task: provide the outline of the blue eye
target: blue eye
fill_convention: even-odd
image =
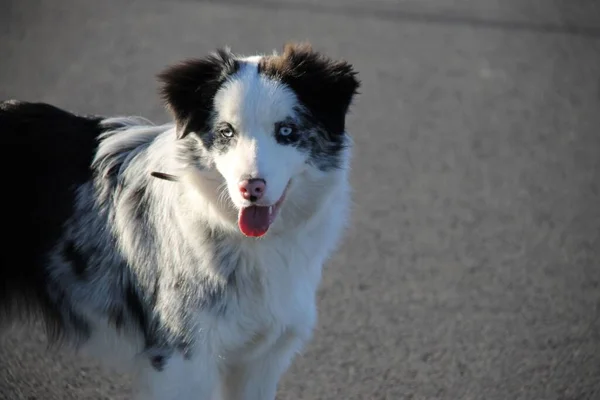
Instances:
[[[291,136],[294,132],[294,130],[292,127],[288,126],[281,126],[278,133],[280,136],[287,137]]]
[[[280,144],[285,145],[294,143],[301,139],[301,132],[299,132],[297,126],[293,122],[283,121],[276,124],[274,128],[274,134],[276,141]]]

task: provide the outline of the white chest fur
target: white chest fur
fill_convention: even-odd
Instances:
[[[294,336],[304,341],[309,338],[316,319],[315,295],[320,280],[321,270],[324,259],[314,247],[321,247],[314,243],[295,243],[290,246],[286,240],[272,240],[258,243],[243,251],[244,261],[235,272],[235,290],[227,305],[227,310],[223,315],[204,317],[200,326],[206,327],[217,352],[216,356],[226,361],[253,358],[267,351],[282,336]]]
[[[236,272],[235,295],[229,302],[227,312],[222,316],[210,316],[199,325],[209,326],[210,342],[219,344],[215,349],[218,357],[227,360],[236,360],[256,357],[267,351],[282,337],[293,337],[304,343],[309,339],[317,319],[316,304],[316,292],[320,283],[323,264],[337,243],[342,230],[346,209],[343,199],[337,206],[327,211],[327,218],[317,219],[298,230],[294,235],[282,236],[255,241],[243,249],[240,256],[244,258],[244,262],[239,264]]]

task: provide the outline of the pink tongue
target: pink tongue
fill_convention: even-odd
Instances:
[[[250,206],[242,209],[241,210],[238,217],[238,224],[241,232],[247,236],[256,237],[263,236],[267,231],[270,225],[269,216],[269,207]]]

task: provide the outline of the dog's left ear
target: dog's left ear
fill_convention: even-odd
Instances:
[[[360,86],[356,73],[350,64],[342,60],[333,60],[318,52],[314,51],[309,43],[289,43],[284,46],[283,54],[265,57],[259,62],[259,70],[266,75],[281,81],[291,87],[298,97],[299,101],[309,110],[313,117],[325,127],[329,133],[336,135],[343,134],[345,130],[345,118],[350,105]]]
[[[162,85],[160,91],[168,109],[174,116],[177,126],[177,138],[183,138],[191,132],[204,133],[209,127],[210,118],[215,94],[228,77],[236,72],[240,66],[229,49],[221,49],[205,58],[187,60],[166,69],[157,76]]]

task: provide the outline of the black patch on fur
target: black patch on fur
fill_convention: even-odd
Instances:
[[[75,243],[70,240],[65,243],[63,250],[63,255],[64,259],[72,265],[75,275],[80,278],[84,278],[87,267],[87,258],[77,249]]]
[[[41,317],[45,318],[47,336],[50,344],[53,344],[61,340],[65,339],[74,344],[79,344],[90,338],[90,328],[89,324],[85,318],[77,313],[71,306],[71,302],[64,289],[55,281],[48,279],[43,289],[46,293],[53,292],[53,298],[47,297],[47,303],[39,303],[35,306],[42,306],[31,311],[42,311]],[[29,298],[28,301],[34,301],[36,298]]]
[[[147,356],[152,367],[159,372],[163,371],[168,361],[172,355],[174,351],[174,346],[170,346],[168,347],[159,347],[147,349],[144,351],[144,355]]]
[[[125,321],[125,312],[122,306],[113,306],[108,308],[108,317],[109,321],[113,324],[115,328],[119,330],[123,328]]]
[[[158,371],[163,371],[164,367],[166,363],[166,357],[165,357],[161,355],[158,355],[151,357],[151,363],[152,367],[156,369]]]
[[[134,188],[131,191],[127,199],[128,204],[133,208],[134,217],[139,224],[143,227],[147,226],[146,219],[146,213],[148,209],[148,205],[146,197],[146,188],[143,184]]]
[[[97,144],[97,137],[103,131],[99,124],[102,118],[78,116],[48,104],[13,101],[2,101],[0,105],[0,131],[5,151],[18,154],[17,160],[10,162],[10,169],[18,168],[19,174],[6,174],[3,183],[10,192],[5,195],[8,225],[4,224],[4,230],[9,233],[4,240],[3,260],[0,269],[0,325],[6,322],[8,318],[35,312],[45,316],[49,335],[57,340],[69,325],[85,337],[88,332],[88,325],[82,317],[70,312],[71,308],[63,295],[58,294],[65,304],[59,304],[51,299],[48,291],[60,288],[47,289],[53,282],[46,270],[47,256],[62,236],[64,223],[72,215],[75,201],[75,187],[90,180],[92,174],[90,166]]]
[[[321,170],[326,171],[340,167],[341,153],[347,145],[347,138],[343,135],[332,135],[323,129],[319,123],[315,121],[313,116],[309,115],[305,112],[299,111],[298,113],[302,120],[301,129],[303,129],[305,134],[301,135],[296,144],[298,148],[308,151],[310,155],[308,162]]]
[[[156,341],[152,332],[151,319],[149,316],[147,311],[144,306],[144,301],[133,284],[129,283],[125,289],[125,301],[127,309],[142,331],[145,339],[145,346],[150,347],[154,345]]]
[[[202,308],[209,310],[216,315],[221,315],[225,313],[227,307],[227,303],[224,299],[226,295],[228,287],[223,284],[216,284],[206,279],[204,285],[210,289],[204,292],[202,304]]]
[[[347,144],[347,139],[345,135],[331,135],[308,111],[301,109],[296,109],[295,111],[299,117],[299,121],[284,121],[275,125],[274,134],[276,139],[279,144],[293,146],[304,151],[309,153],[308,163],[323,171],[326,171],[340,167],[341,157],[341,153]],[[293,126],[296,130],[288,137],[278,135],[278,131],[281,126]]]
[[[146,348],[157,340],[150,339],[153,337],[149,314],[143,304],[141,296],[136,289],[134,284],[130,283],[125,285],[123,303],[119,304],[114,304],[108,307],[107,312],[107,316],[110,323],[117,329],[122,329],[127,322],[135,324],[136,328],[139,328],[144,338]]]
[[[326,171],[340,167],[341,158],[340,157],[341,151],[346,147],[346,142],[337,140],[324,142],[319,140],[313,136],[310,136],[303,140],[299,143],[299,147],[308,149],[310,153],[309,163],[321,170]]]
[[[282,55],[267,56],[260,60],[258,68],[260,73],[273,79],[279,80],[287,85],[295,92],[299,100],[330,135],[342,135],[345,130],[345,117],[352,100],[360,84],[356,77],[357,73],[353,69],[351,65],[344,61],[338,61],[332,60],[315,51],[307,44],[286,44]]]
[[[207,134],[211,131],[210,122],[213,110],[215,94],[227,78],[239,70],[239,63],[230,51],[222,49],[202,59],[191,59],[170,67],[158,75],[158,79],[162,83],[161,94],[166,103],[168,108],[174,116],[177,124],[177,138],[183,138],[193,131],[200,136]],[[209,143],[216,137],[213,135],[204,139]]]

